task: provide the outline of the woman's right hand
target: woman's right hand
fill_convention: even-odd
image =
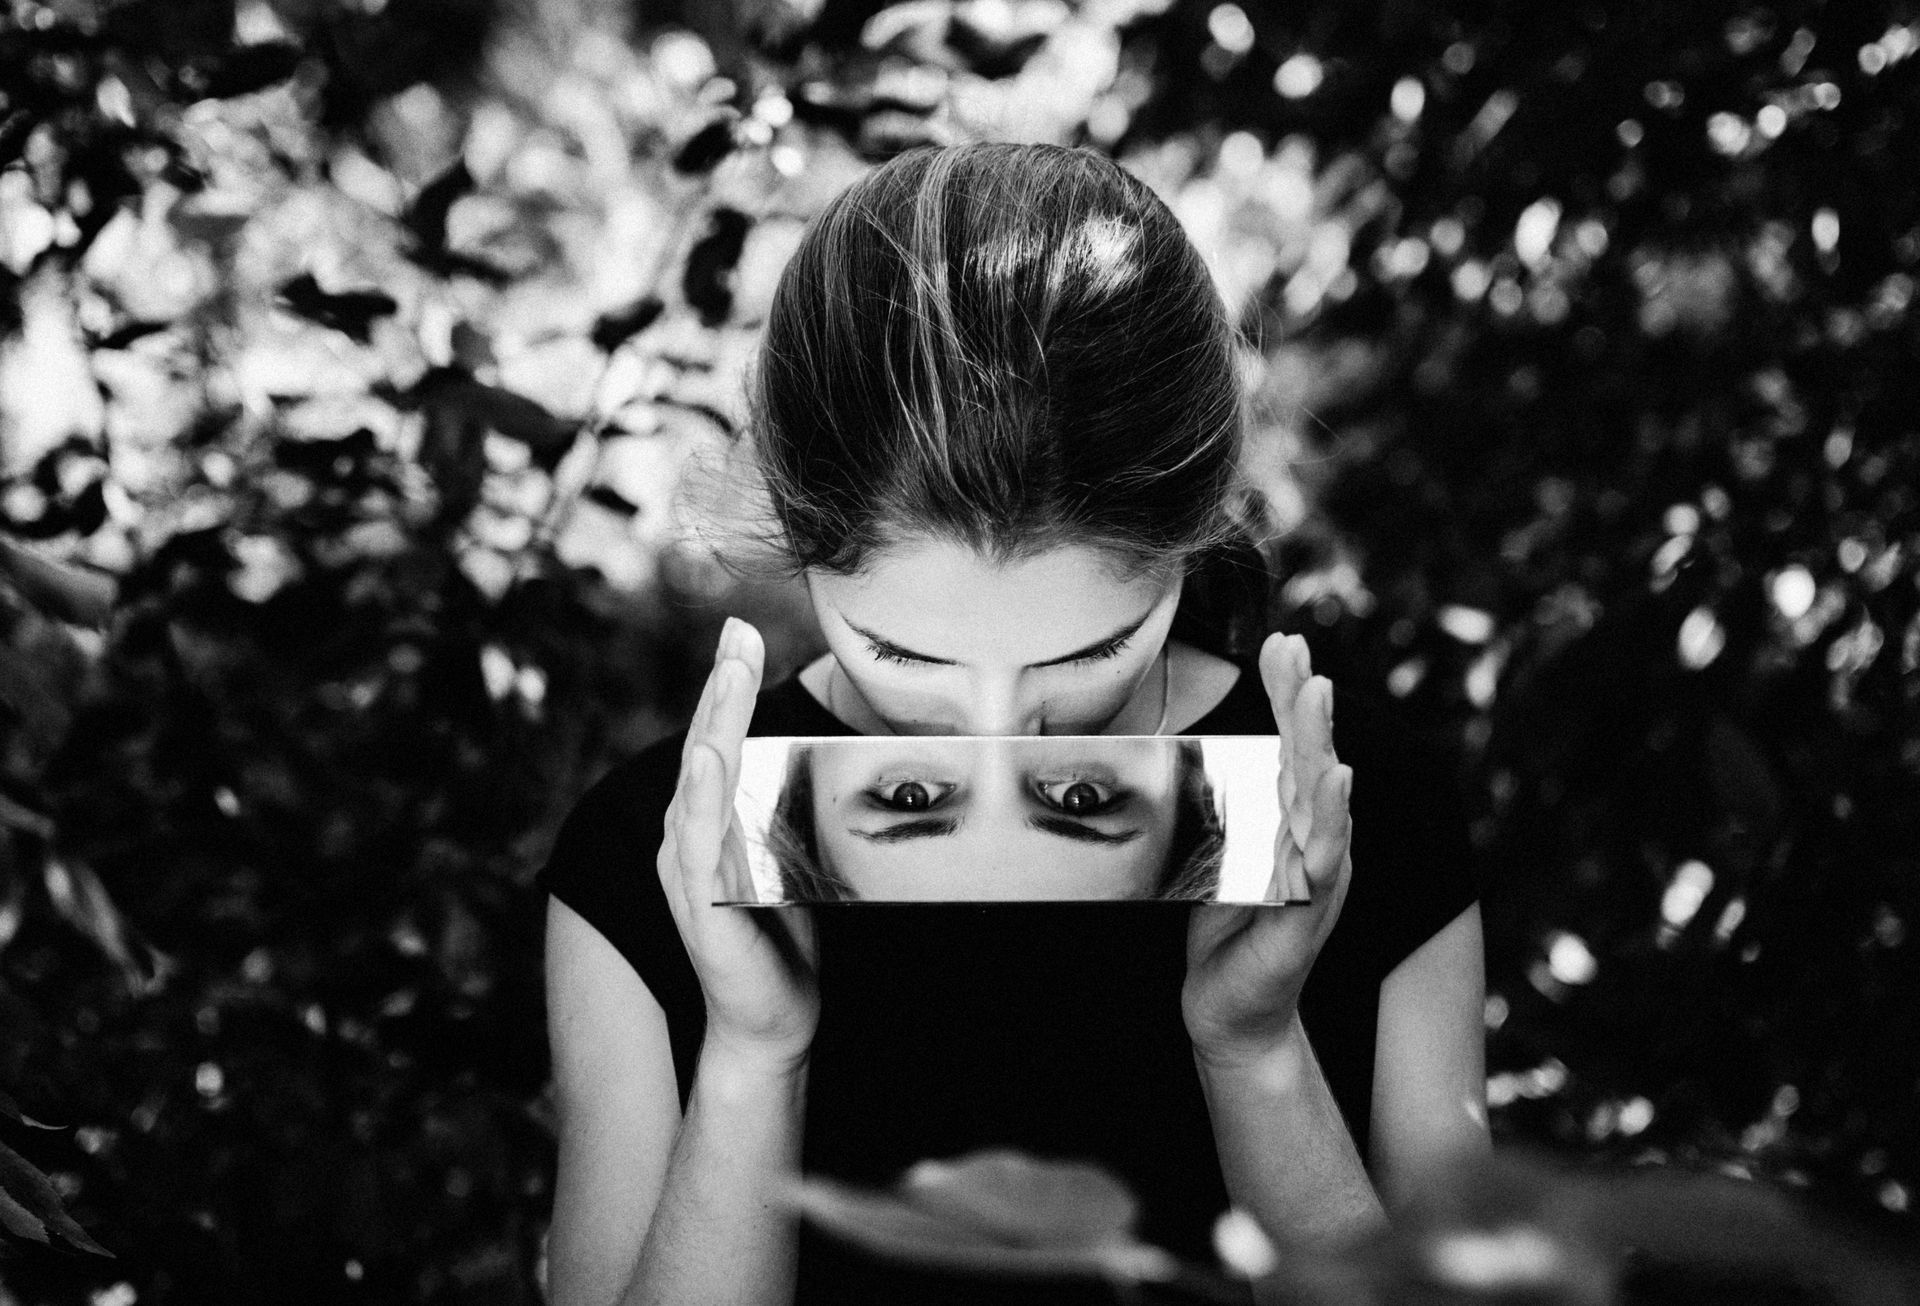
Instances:
[[[758,632],[749,624],[730,617],[722,631],[714,664],[687,735],[674,797],[667,811],[657,867],[674,919],[702,985],[706,1009],[705,1047],[774,1067],[792,1067],[806,1057],[818,1018],[817,947],[812,920],[803,906],[756,910],[714,905],[722,885],[748,884],[745,845],[733,804],[744,740],[761,681],[764,652]]]

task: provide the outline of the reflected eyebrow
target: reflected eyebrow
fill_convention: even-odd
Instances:
[[[912,840],[952,835],[958,828],[958,821],[950,819],[921,819],[893,824],[871,831],[849,828],[849,833],[868,842],[888,844]]]
[[[1138,827],[1113,833],[1104,832],[1092,826],[1063,817],[1047,815],[1037,815],[1027,818],[1030,828],[1074,841],[1104,845],[1118,845],[1130,842],[1140,837],[1144,830]]]
[[[1103,638],[1064,655],[1029,665],[1027,669],[1038,669],[1080,661],[1106,653],[1129,639],[1146,623],[1154,610],[1150,607],[1147,612]],[[890,656],[933,665],[951,666],[958,665],[954,660],[931,656],[908,649],[843,617],[842,621],[855,633],[865,639],[877,650]]]

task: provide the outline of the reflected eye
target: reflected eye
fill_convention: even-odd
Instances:
[[[1119,806],[1125,801],[1125,795],[1115,787],[1081,779],[1064,779],[1055,781],[1040,781],[1035,788],[1044,802],[1065,814],[1078,817],[1089,817],[1102,814]]]
[[[876,804],[889,810],[911,812],[926,811],[942,803],[953,793],[955,785],[938,782],[922,782],[915,779],[883,783],[869,790],[868,794]]]

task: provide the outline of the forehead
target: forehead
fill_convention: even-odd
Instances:
[[[1014,560],[994,560],[961,543],[914,539],[877,552],[858,574],[809,573],[808,581],[815,603],[843,620],[922,654],[963,662],[1002,661],[1025,664],[1053,659],[1108,637],[1146,614],[1167,593],[1172,576],[1159,572],[1142,572],[1108,551],[1068,544]]]

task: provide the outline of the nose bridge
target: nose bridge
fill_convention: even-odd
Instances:
[[[1010,736],[1040,733],[1042,723],[1038,714],[1038,705],[1023,703],[1023,678],[1018,670],[1000,669],[983,669],[972,676],[965,723],[968,734]]]

